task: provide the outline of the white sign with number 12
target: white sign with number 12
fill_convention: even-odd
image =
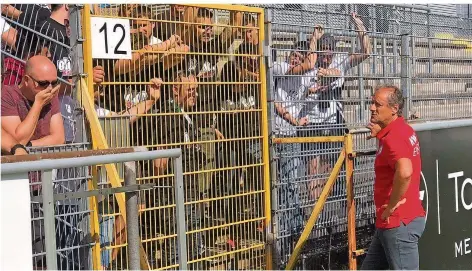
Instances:
[[[130,19],[121,19],[97,17],[91,17],[92,55],[94,59],[132,59],[130,32]]]

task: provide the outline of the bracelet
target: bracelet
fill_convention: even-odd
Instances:
[[[17,149],[20,148],[24,149],[27,153],[29,153],[25,146],[21,144],[17,144],[15,145],[11,148],[10,153],[11,155],[15,155]]]

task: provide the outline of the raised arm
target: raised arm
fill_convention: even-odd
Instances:
[[[369,36],[368,37],[367,31],[362,21],[358,16],[356,13],[352,13],[352,19],[356,29],[357,34],[358,32],[358,37],[360,41],[361,49],[360,54],[350,54],[349,59],[351,67],[355,67],[369,57],[369,56],[372,52],[372,49]]]
[[[299,65],[295,66],[288,70],[286,74],[293,75],[295,75],[304,74],[310,70],[314,69],[316,64],[317,59],[317,55],[316,51],[318,50],[317,45],[318,41],[324,33],[323,29],[321,25],[316,25],[314,29],[314,31],[310,40],[309,49],[309,51],[303,62]]]

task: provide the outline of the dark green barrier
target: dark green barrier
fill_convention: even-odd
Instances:
[[[420,241],[420,269],[472,269],[472,126],[432,130],[417,131],[421,144],[423,175],[422,190],[423,204],[427,212],[427,222],[425,231]]]

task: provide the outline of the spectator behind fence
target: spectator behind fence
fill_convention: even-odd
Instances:
[[[1,41],[2,47],[1,45],[2,50],[6,49],[7,50],[12,50],[10,49],[16,50],[16,48],[17,30],[10,25],[3,17],[0,17],[0,25]]]
[[[173,114],[146,118],[146,123],[140,126],[138,133],[144,135],[138,137],[137,145],[140,146],[150,145],[150,149],[160,149],[182,147],[183,168],[183,172],[194,172],[202,169],[202,165],[206,160],[201,145],[193,142],[198,142],[200,137],[200,130],[195,121],[194,115],[186,113],[194,111],[198,95],[197,91],[198,87],[198,83],[195,75],[186,75],[182,73],[178,73],[172,81],[176,83],[175,85],[170,85],[168,91],[163,92],[162,104],[156,104],[151,113],[175,113]],[[200,199],[204,193],[198,183],[198,178],[193,175],[184,175],[186,202],[188,202]],[[187,231],[195,230],[201,227],[201,213],[197,210],[201,206],[198,204],[186,205],[187,225]],[[154,160],[153,165],[153,169],[145,176],[150,176],[163,175],[173,171],[168,158]],[[192,259],[203,252],[201,233],[199,233],[188,237],[192,241],[188,250],[194,253],[189,257]],[[159,197],[153,198],[149,206],[164,206],[162,205],[156,205],[156,202],[165,204],[165,202],[170,203],[173,199],[168,197],[169,194],[166,187],[159,190]],[[154,218],[163,222],[158,225],[173,225],[176,221],[174,216],[166,218],[157,217]],[[159,228],[159,234],[171,234],[174,226]],[[170,255],[174,258],[174,250],[166,251],[166,255]],[[178,144],[167,147],[155,147],[158,145]]]
[[[69,9],[67,4],[51,4],[51,13],[50,17],[40,24],[36,25],[39,32],[51,38],[53,41],[45,38],[41,39],[42,45],[47,45],[52,56],[52,62],[56,65],[58,72],[58,77],[66,80],[71,78],[71,68],[70,49],[62,44],[69,46],[70,45],[69,14]],[[65,92],[64,85],[61,93]]]
[[[214,34],[213,23],[214,14],[210,9],[204,8],[198,8],[195,17],[192,21],[194,24],[185,26],[186,31],[183,31],[182,42],[190,46],[190,52],[205,53],[209,53],[207,54],[187,55],[183,67],[179,68],[187,73],[195,74],[199,81],[216,81],[217,69],[216,65],[219,57],[216,54],[226,53],[226,51],[234,41],[235,35],[230,27],[225,27],[221,34],[217,35]]]
[[[142,52],[133,52],[131,60],[117,60],[114,65],[114,75],[117,76],[128,74],[129,80],[134,81],[138,78],[142,81],[145,80],[150,80],[149,75],[156,76],[166,79],[164,76],[164,71],[180,63],[185,57],[179,53],[184,52],[188,52],[188,46],[181,44],[180,36],[172,34],[166,40],[156,39],[152,36],[156,26],[154,22],[148,21],[152,18],[150,10],[147,7],[139,5],[139,6],[118,15],[121,16],[127,15],[133,18],[131,28],[132,46],[134,50],[139,50]],[[154,53],[156,51],[162,53]]]
[[[324,33],[321,37],[317,37],[317,46],[319,51],[315,56],[317,69],[312,83],[306,88],[304,96],[305,103],[300,117],[306,117],[308,122],[307,127],[299,130],[299,136],[339,136],[344,135],[347,131],[343,112],[342,95],[346,73],[352,68],[356,66],[369,57],[372,52],[370,41],[363,23],[360,19],[357,14],[353,13],[351,17],[357,31],[361,46],[361,52],[350,54],[334,53],[336,46],[335,38],[330,34]],[[326,149],[341,149],[341,143],[321,143],[319,144],[302,144],[302,151],[308,151],[316,156],[308,162],[309,175],[313,176],[323,173],[329,172],[336,160],[335,156],[322,154],[319,150]],[[312,200],[315,200],[320,194],[325,181],[321,182],[316,179],[312,185],[315,189],[311,191]]]
[[[97,114],[100,118],[112,116],[129,116],[129,122],[130,126],[135,126],[140,114],[144,114],[148,112],[160,98],[161,94],[162,80],[159,78],[152,78],[147,88],[146,97],[141,101],[130,107],[124,104],[120,105],[116,104],[111,107],[107,107],[113,102],[119,103],[119,101],[111,100],[107,99],[110,93],[106,93],[107,88],[102,88],[101,84],[107,77],[105,70],[102,66],[96,65],[93,71],[93,77],[95,85],[94,97],[95,103],[95,109]],[[115,217],[108,214],[117,213],[116,207],[114,201],[106,197],[99,202],[101,208],[99,208],[100,214],[100,242],[101,246],[109,246],[113,244],[117,246],[124,244],[126,235],[124,219],[121,215]],[[111,263],[118,257],[119,247],[112,250],[102,249],[101,256],[101,264],[104,269],[109,268]],[[118,113],[112,110],[121,109]],[[141,205],[141,210],[145,207]],[[98,64],[97,59],[94,63]]]
[[[2,126],[1,135],[1,149],[2,155],[24,155],[28,154],[28,152],[26,148],[23,144],[21,144],[9,133],[5,130],[4,130]]]
[[[2,127],[23,145],[30,146],[46,146],[64,144],[64,129],[60,109],[59,101],[57,95],[59,89],[56,68],[52,62],[47,57],[41,56],[34,56],[28,60],[26,64],[25,75],[20,86],[3,86],[1,94],[2,96],[1,113],[2,117]]]
[[[48,8],[41,5],[27,4],[20,4],[10,5],[2,5],[2,15],[13,21],[10,25],[11,26],[10,30],[12,33],[8,35],[9,41],[10,43],[8,48],[2,49],[3,53],[2,55],[6,56],[3,63],[4,67],[4,78],[2,78],[2,82],[7,85],[18,84],[21,82],[24,71],[24,62],[30,57],[37,54],[41,49],[37,48],[38,40],[38,36],[35,32],[37,25],[41,23],[50,16],[50,11]]]

